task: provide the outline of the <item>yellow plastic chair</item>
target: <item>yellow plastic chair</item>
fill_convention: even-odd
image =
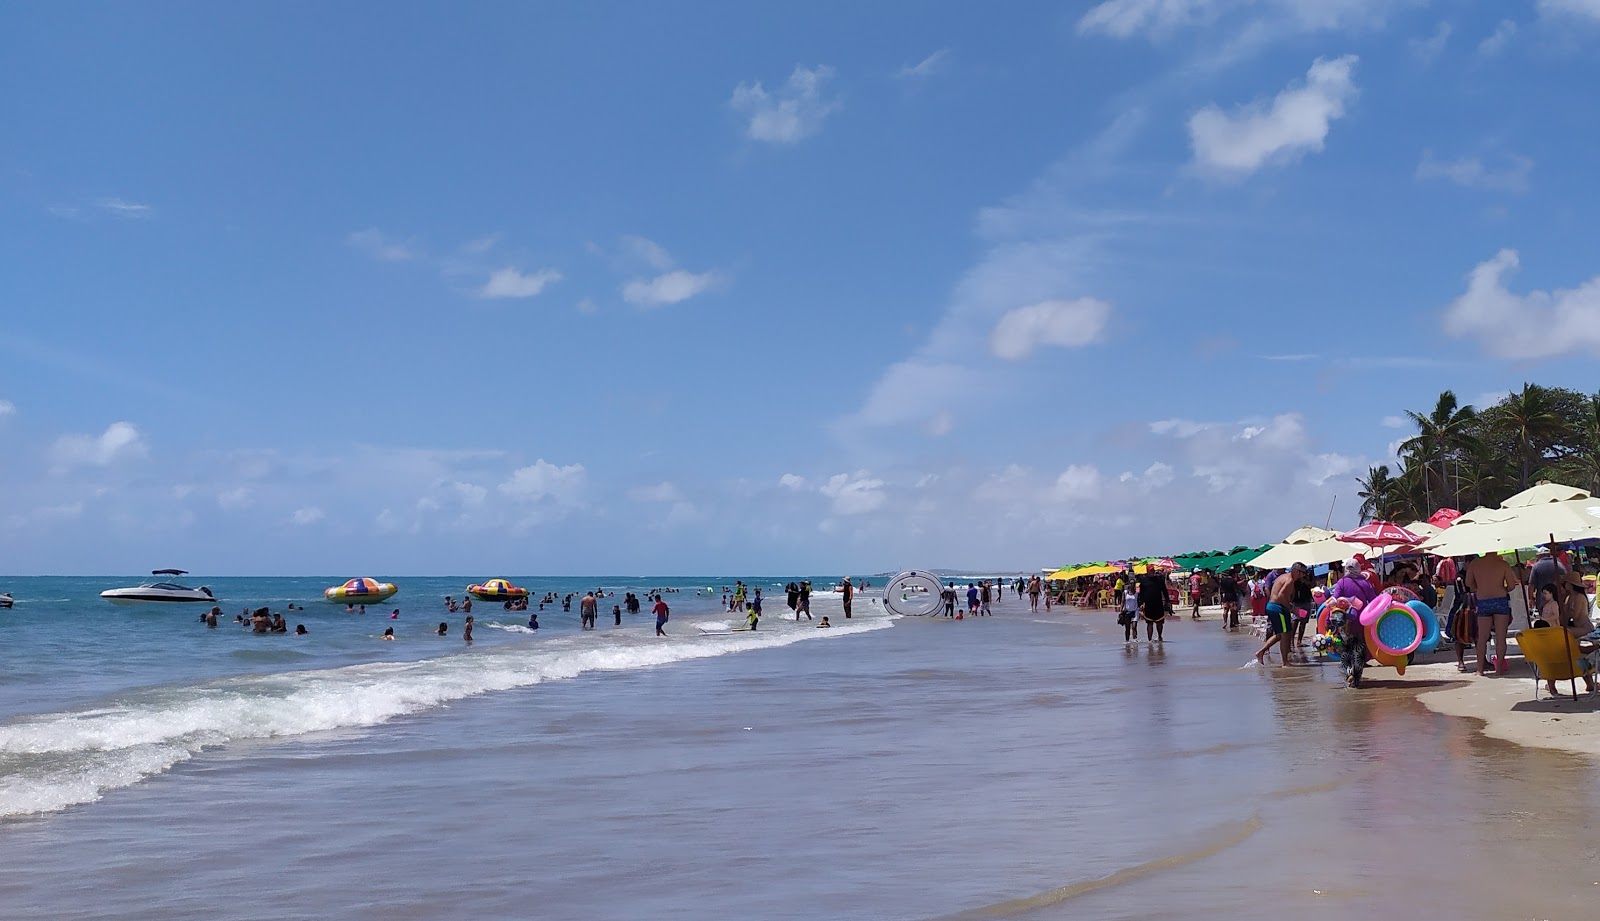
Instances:
[[[1592,657],[1580,654],[1578,640],[1561,627],[1539,627],[1520,630],[1516,638],[1525,660],[1531,667],[1535,684],[1535,700],[1537,700],[1541,683],[1576,679],[1596,675],[1596,667]]]

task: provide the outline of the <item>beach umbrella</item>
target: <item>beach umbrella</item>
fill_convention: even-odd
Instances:
[[[1476,512],[1457,520],[1456,524],[1424,542],[1418,549],[1443,556],[1512,552],[1542,544],[1584,543],[1600,540],[1600,499],[1583,498]]]
[[[1502,502],[1500,507],[1504,509],[1522,508],[1543,504],[1593,498],[1589,492],[1580,488],[1553,483],[1544,482],[1516,494]]]
[[[1426,523],[1438,529],[1444,529],[1449,527],[1463,515],[1460,511],[1452,508],[1445,507],[1437,510],[1428,518]]]
[[[1423,542],[1423,536],[1392,522],[1375,520],[1350,531],[1339,534],[1337,538],[1340,542],[1365,544],[1371,547],[1408,546]]]
[[[1282,541],[1244,561],[1253,567],[1267,569],[1286,567],[1297,561],[1311,566],[1343,559],[1351,553],[1349,546],[1337,540],[1339,533],[1328,529],[1306,526],[1293,531]]]

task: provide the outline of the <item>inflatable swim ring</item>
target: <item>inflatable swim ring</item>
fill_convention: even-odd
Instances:
[[[1397,604],[1396,600],[1386,593],[1380,592],[1361,609],[1359,616],[1359,621],[1362,626],[1369,626],[1391,607]]]
[[[529,589],[512,585],[508,580],[497,578],[488,580],[481,584],[468,585],[466,592],[481,601],[500,601],[519,600],[529,597]]]
[[[1403,586],[1396,586],[1384,589],[1381,594],[1388,594],[1399,601],[1403,604],[1419,599],[1415,592]]]
[[[1389,609],[1373,622],[1365,627],[1367,643],[1370,649],[1403,659],[1418,648],[1425,633],[1419,614],[1407,607],[1397,606]]]
[[[1436,651],[1441,639],[1441,624],[1435,611],[1424,602],[1418,600],[1409,602],[1405,605],[1415,612],[1420,618],[1423,628],[1423,637],[1416,651],[1423,653],[1430,653]]]
[[[331,603],[359,604],[376,603],[384,601],[396,594],[399,589],[396,584],[363,577],[351,579],[341,585],[328,588],[324,592],[325,599]]]

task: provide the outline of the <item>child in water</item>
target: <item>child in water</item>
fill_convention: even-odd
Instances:
[[[827,616],[823,615],[817,625],[818,630],[819,629],[832,627]]]

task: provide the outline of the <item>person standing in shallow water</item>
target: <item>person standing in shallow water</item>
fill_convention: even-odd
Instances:
[[[594,629],[598,602],[594,593],[590,592],[584,595],[580,602],[580,608],[581,630]]]
[[[655,631],[655,635],[660,636],[666,636],[664,627],[669,618],[669,608],[663,600],[661,596],[657,594],[653,608],[653,612],[656,618]]]
[[[854,589],[850,577],[846,576],[843,580],[843,609],[845,618],[849,620],[852,616],[852,604]]]
[[[474,621],[473,615],[467,615],[463,625],[463,638],[465,642],[470,644],[473,640],[472,634]]]
[[[1164,640],[1164,620],[1171,611],[1171,602],[1165,584],[1165,579],[1159,571],[1152,570],[1138,580],[1138,599],[1140,613],[1145,622],[1147,641],[1155,641]]]

